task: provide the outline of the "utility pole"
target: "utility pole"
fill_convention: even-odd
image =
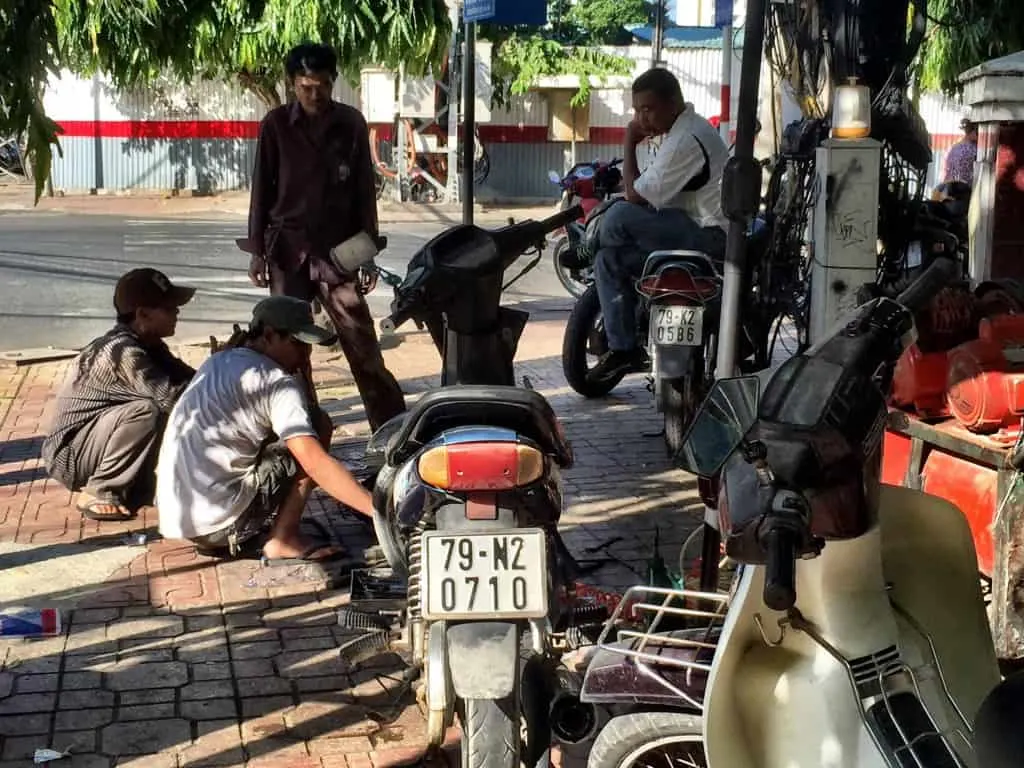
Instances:
[[[651,64],[652,68],[661,66],[665,29],[665,4],[666,0],[657,0],[655,6],[655,22],[654,33],[652,41],[652,59]]]

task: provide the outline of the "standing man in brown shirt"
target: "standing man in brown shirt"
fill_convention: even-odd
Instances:
[[[404,397],[396,380],[385,366],[371,316],[356,275],[343,274],[330,262],[329,249],[362,231],[374,237],[378,235],[376,196],[367,125],[359,110],[331,99],[337,72],[337,58],[331,47],[308,43],[293,48],[284,64],[297,101],[271,110],[261,122],[253,176],[249,218],[250,278],[256,287],[269,287],[272,295],[286,295],[310,301],[318,297],[334,326],[374,430],[405,409]]]

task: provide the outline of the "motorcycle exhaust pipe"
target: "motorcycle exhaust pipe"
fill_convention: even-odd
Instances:
[[[586,758],[598,734],[610,718],[610,714],[605,708],[580,701],[580,692],[582,681],[578,675],[567,670],[558,670],[556,691],[549,710],[552,735],[564,754],[580,758]]]

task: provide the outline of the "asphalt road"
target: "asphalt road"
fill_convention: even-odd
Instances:
[[[236,248],[235,238],[244,235],[244,220],[216,220],[146,219],[33,212],[29,213],[0,213],[0,351],[45,347],[78,348],[109,328],[113,321],[112,296],[116,278],[133,267],[150,266],[163,270],[173,281],[197,287],[196,299],[181,312],[176,339],[184,341],[226,335],[233,323],[247,321],[253,305],[266,292],[251,286],[246,275],[248,257]],[[506,291],[506,303],[524,305],[538,318],[565,317],[572,301],[552,273],[549,249],[539,266]],[[405,223],[386,226],[383,231],[389,238],[389,249],[378,258],[381,265],[402,275],[412,254],[443,227],[432,223]],[[387,314],[393,292],[382,283],[369,298],[371,310],[377,320]]]

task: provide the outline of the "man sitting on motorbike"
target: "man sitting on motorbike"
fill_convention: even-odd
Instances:
[[[716,260],[724,256],[727,223],[721,208],[721,178],[729,153],[717,130],[684,101],[679,81],[670,71],[655,67],[638,77],[631,86],[635,118],[627,125],[623,169],[625,199],[610,206],[599,221],[594,275],[610,351],[596,364],[589,377],[599,380],[646,367],[645,351],[637,345],[635,321],[636,294],[633,281],[639,278],[649,252],[665,249],[700,250]],[[651,165],[641,174],[638,169],[636,147],[648,137],[664,136]]]

